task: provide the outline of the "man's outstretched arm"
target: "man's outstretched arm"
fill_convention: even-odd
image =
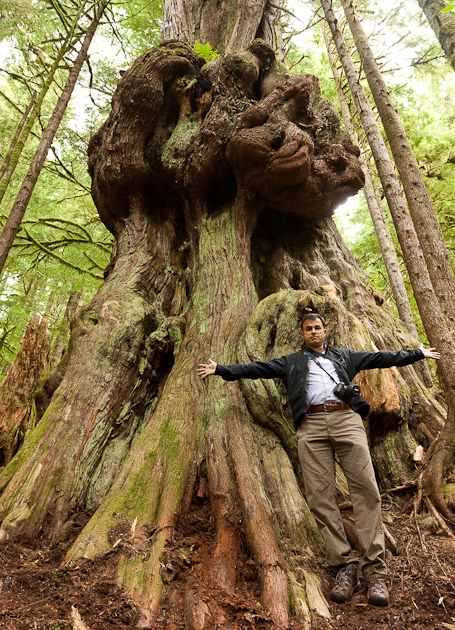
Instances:
[[[203,379],[207,377],[207,376],[214,375],[216,370],[217,364],[216,362],[211,359],[209,359],[209,363],[207,364],[199,364],[197,371],[198,375]]]
[[[380,368],[401,367],[411,365],[417,361],[425,359],[440,359],[440,353],[434,348],[426,349],[422,344],[418,349],[412,350],[388,351],[347,351],[351,363],[350,368],[350,377],[353,378],[359,371]]]
[[[255,379],[262,378],[268,379],[273,378],[284,378],[286,370],[286,356],[279,359],[273,359],[266,361],[256,361],[245,364],[221,365],[210,359],[207,364],[199,364],[197,371],[198,375],[202,378],[213,375],[221,376],[224,380],[231,381],[243,378]]]

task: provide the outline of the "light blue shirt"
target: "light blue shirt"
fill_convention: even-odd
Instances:
[[[324,370],[319,367],[314,359],[310,359],[309,364],[309,371],[306,386],[308,405],[314,405],[322,404],[328,401],[333,401],[340,402],[340,400],[333,392],[336,385],[341,381],[336,371],[333,362],[325,358],[322,355],[317,357],[317,361],[324,367]],[[332,376],[333,380],[329,377]]]

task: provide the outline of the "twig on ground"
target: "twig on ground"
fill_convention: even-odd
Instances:
[[[35,601],[23,606],[16,609],[15,612],[18,612],[30,607],[38,604],[53,598],[54,596],[54,594],[53,594],[49,596],[41,599],[37,601]]]
[[[399,555],[399,551],[397,543],[395,539],[390,532],[386,526],[383,522],[383,526],[385,537],[394,556],[395,555]]]
[[[418,493],[416,498],[414,502],[413,511],[414,519],[416,528],[419,538],[422,550],[426,553],[427,552],[427,548],[423,539],[419,526],[417,512],[422,500],[422,485],[423,471],[419,476],[417,485],[418,489]]]
[[[446,578],[452,587],[452,588],[455,592],[455,586],[451,579],[445,570],[445,569],[441,563],[437,554],[433,553],[433,556],[436,560],[439,566],[443,572]]]
[[[414,479],[415,480],[411,480],[400,486],[397,486],[393,488],[389,489],[381,494],[381,497],[398,492],[404,491],[417,486],[418,485],[418,481]]]

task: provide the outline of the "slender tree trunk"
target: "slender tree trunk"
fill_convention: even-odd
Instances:
[[[0,204],[3,199],[8,186],[19,161],[20,156],[24,148],[29,135],[40,112],[43,102],[48,91],[52,84],[53,80],[62,60],[73,42],[74,32],[78,25],[83,8],[85,4],[85,0],[81,0],[76,15],[66,36],[58,51],[56,58],[50,69],[43,86],[37,96],[26,123],[23,127],[14,149],[10,157],[7,168],[5,172],[0,179]]]
[[[432,28],[435,33],[446,56],[453,69],[455,70],[455,15],[453,11],[448,13],[442,13],[441,11],[448,6],[446,0],[418,0],[419,5],[423,10]]]
[[[36,100],[38,92],[34,91],[31,100],[27,106],[22,118],[18,125],[14,136],[11,142],[7,153],[0,167],[0,181],[5,174],[7,168],[11,159],[12,154],[29,115],[30,111],[34,104]]]
[[[110,0],[102,0],[96,10],[96,14],[89,27],[85,36],[80,50],[52,115],[43,134],[26,176],[19,191],[0,237],[0,273],[3,267],[14,240],[20,228],[21,223],[30,199],[51,145],[62,119],[87,55],[89,47],[104,11]]]
[[[378,66],[361,23],[355,13],[352,0],[341,0],[348,24],[353,35],[366,77],[380,115],[403,187],[410,212],[436,295],[447,318],[450,332],[455,337],[455,279],[441,227],[428,192],[420,169],[403,125]]]
[[[374,228],[379,244],[400,318],[413,338],[420,339],[413,316],[398,260],[382,203],[372,182],[373,175],[371,175],[368,166],[360,155],[360,159],[365,176],[364,193],[373,223]],[[323,33],[329,59],[344,122],[349,136],[354,145],[359,143],[356,131],[352,121],[347,101],[341,83],[338,71],[325,27]]]
[[[25,308],[26,312],[37,312],[41,311],[45,293],[46,293],[48,280],[40,274],[34,274],[30,280],[28,286],[24,292],[25,302]]]
[[[441,359],[438,364],[445,384],[448,404],[448,414],[447,421],[437,440],[444,448],[435,448],[433,457],[428,468],[432,477],[428,481],[429,488],[440,510],[454,518],[447,506],[442,493],[444,473],[454,463],[455,451],[455,345],[444,314],[434,291],[413,223],[409,215],[385,145],[357,73],[344,38],[339,28],[329,0],[320,0],[356,104],[359,115],[371,148],[396,229],[418,307],[427,336],[432,346],[437,347],[441,353]]]

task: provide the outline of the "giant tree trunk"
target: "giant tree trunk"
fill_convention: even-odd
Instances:
[[[442,13],[442,10],[448,6],[445,0],[418,0],[419,5],[423,10],[449,62],[455,71],[455,16],[453,12],[447,13]]]
[[[118,527],[125,527],[140,555],[124,552],[118,568],[119,580],[139,603],[143,625],[151,625],[164,596],[171,598],[186,576],[166,587],[160,567],[176,528],[190,510],[193,495],[206,477],[214,528],[210,564],[197,570],[200,579],[232,594],[245,561],[241,538],[245,535],[260,577],[262,599],[269,616],[284,627],[290,612],[308,620],[313,610],[328,614],[308,558],[319,548],[318,538],[302,497],[289,414],[274,383],[249,382],[227,385],[215,378],[204,384],[195,377],[195,365],[210,354],[225,363],[293,351],[299,344],[298,321],[307,309],[318,309],[328,316],[335,343],[366,347],[397,347],[410,340],[362,286],[363,279],[329,218],[334,204],[361,187],[362,175],[355,148],[339,133],[336,113],[318,93],[317,80],[307,75],[290,77],[280,71],[269,48],[257,41],[246,51],[215,60],[198,73],[203,62],[183,43],[169,42],[141,57],[119,84],[110,117],[91,143],[90,169],[93,177],[93,193],[100,215],[116,236],[116,250],[106,281],[90,305],[80,311],[73,325],[66,375],[39,425],[2,476],[2,536],[34,536],[41,528],[56,540],[76,507],[98,508],[70,551],[71,558],[109,552]],[[376,416],[386,415],[396,435],[389,446],[390,456],[399,452],[404,462],[383,483],[403,482],[410,473],[413,441],[407,427],[407,416],[413,409],[431,437],[442,424],[442,417],[411,368],[405,368],[411,387],[396,373],[396,381],[386,373],[365,375],[363,385],[373,393]],[[205,612],[190,589],[187,595],[201,615]],[[287,540],[300,549],[297,559]],[[223,616],[213,601],[213,615]],[[288,591],[294,606],[288,609]]]
[[[79,509],[96,510],[68,553],[68,562],[108,553],[119,580],[138,604],[141,627],[159,627],[159,618],[170,628],[169,609],[190,628],[224,627],[226,592],[248,609],[247,595],[263,602],[253,613],[284,629],[293,615],[305,623],[315,613],[330,615],[313,564],[322,544],[304,500],[293,429],[281,385],[272,381],[245,381],[227,384],[220,379],[199,380],[196,365],[210,356],[223,363],[267,358],[300,349],[299,321],[305,312],[315,309],[327,317],[334,344],[360,348],[396,348],[415,343],[385,307],[379,306],[364,286],[366,280],[344,245],[330,217],[335,206],[364,184],[357,150],[341,132],[335,110],[319,93],[317,79],[309,75],[286,75],[269,47],[260,41],[206,64],[188,45],[172,39],[141,56],[119,82],[109,118],[91,141],[89,162],[93,196],[101,218],[115,236],[115,251],[104,283],[89,305],[79,310],[73,320],[65,375],[41,421],[0,476],[0,538],[33,537],[41,532],[56,542],[71,525],[71,515]],[[372,403],[371,434],[374,460],[382,462],[383,452],[395,465],[377,467],[384,488],[404,481],[412,474],[415,438],[431,443],[443,423],[442,411],[414,372],[413,367],[358,375],[362,387]],[[206,535],[195,544],[193,536],[195,518]]]
[[[202,3],[198,0],[166,0],[163,4],[163,19],[162,34],[163,40],[176,39],[190,43],[197,41],[204,43],[209,42],[212,48],[220,53],[228,53],[239,50],[250,44],[255,38],[260,38],[277,51],[280,59],[283,45],[279,17],[279,7],[263,0],[228,0],[219,7],[211,3]]]

